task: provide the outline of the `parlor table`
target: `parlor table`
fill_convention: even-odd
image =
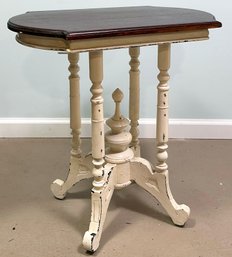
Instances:
[[[66,181],[58,179],[52,183],[51,190],[56,198],[63,199],[70,188],[79,181],[83,179],[93,177],[93,188],[91,192],[92,209],[90,225],[83,238],[83,247],[89,251],[94,252],[98,248],[109,203],[114,190],[123,188],[135,182],[155,197],[162,205],[176,225],[183,226],[189,217],[190,211],[189,207],[183,204],[177,204],[173,197],[169,186],[167,158],[168,140],[168,87],[170,60],[170,52],[171,44],[184,42],[206,40],[209,35],[209,29],[221,27],[221,23],[216,20],[213,15],[201,11],[188,9],[146,6],[140,7],[130,7],[43,11],[35,11],[12,17],[8,22],[8,28],[17,33],[16,40],[23,45],[36,48],[67,53],[69,62],[70,102],[70,125],[72,132],[72,147],[70,159],[70,167]],[[157,151],[155,168],[148,161],[141,157],[139,141],[139,90],[147,90],[145,86],[140,89],[139,80],[139,61],[140,47],[144,47],[158,44],[158,64],[159,72],[158,77],[159,83],[157,89],[156,143]],[[117,88],[112,95],[115,105],[115,114],[105,122],[110,128],[108,132],[104,132],[104,104],[102,83],[103,79],[103,51],[119,48],[128,48],[130,57],[129,85],[129,120],[121,114],[120,105],[124,94]],[[80,89],[79,67],[78,62],[81,52],[89,52],[89,73],[92,84],[90,89],[92,94],[90,101],[91,105],[92,150],[90,154],[82,153],[80,136],[81,132]]]

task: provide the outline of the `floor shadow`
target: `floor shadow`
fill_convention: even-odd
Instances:
[[[91,189],[90,188],[82,191],[80,191],[71,193],[67,193],[66,198],[67,199],[71,200],[74,199],[72,200],[81,199],[90,199],[91,194],[90,191]]]
[[[66,199],[90,199],[91,195],[92,184],[92,180],[88,179],[90,180],[81,181],[68,192],[66,196]]]
[[[84,180],[86,181],[83,182],[81,181],[76,188],[74,188],[70,189],[74,192],[67,193],[66,197],[62,200],[56,199],[54,200],[62,203],[64,201],[71,201],[73,207],[70,212],[70,208],[67,208],[65,203],[64,205],[64,203],[59,206],[59,209],[56,209],[55,213],[54,215],[63,221],[67,223],[77,231],[78,231],[81,236],[82,237],[87,229],[88,229],[90,219],[91,209],[91,198],[90,200],[91,194],[91,181]],[[76,212],[75,208],[77,208]],[[80,201],[83,200],[84,198],[84,201]],[[76,190],[75,192],[73,191]],[[54,205],[53,208],[54,210]],[[57,207],[57,203],[56,206]]]
[[[160,204],[155,198],[135,184],[133,184],[129,190],[129,188],[122,191],[115,192],[114,197],[114,202],[115,208],[119,207],[127,209],[131,211],[135,212],[154,218],[158,220],[166,223],[173,224],[170,218],[160,206]]]
[[[184,226],[180,228],[182,228],[187,229],[192,228],[196,226],[196,220],[190,217]]]
[[[115,192],[110,205],[108,214],[109,216],[111,211],[118,209],[118,213],[111,223],[105,228],[102,234],[102,239],[98,251],[99,253],[106,243],[113,238],[116,234],[120,233],[125,229],[126,229],[129,224],[136,223],[139,218],[135,218],[135,215],[127,216],[132,212],[138,213],[143,215],[148,216],[160,221],[168,224],[173,225],[173,224],[169,216],[156,209],[157,205],[159,208],[159,204],[156,200],[150,199],[148,200],[149,196],[145,196],[145,192],[140,193],[143,191],[139,189],[139,192],[135,194],[135,192],[138,188],[136,185],[133,185],[134,188],[130,189],[129,190],[125,189],[121,191],[115,191]],[[125,216],[125,209],[127,213]]]

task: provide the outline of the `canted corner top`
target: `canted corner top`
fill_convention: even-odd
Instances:
[[[7,24],[9,29],[16,32],[32,35],[62,38],[66,40],[72,40],[96,38],[107,37],[138,35],[145,34],[197,30],[216,28],[223,26],[212,14],[197,10],[178,8],[143,6],[141,7],[125,7],[109,8],[87,9],[66,10],[40,11],[27,12],[27,13],[12,17]]]

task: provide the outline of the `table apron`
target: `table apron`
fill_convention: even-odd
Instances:
[[[130,36],[108,37],[99,38],[91,39],[71,40],[67,40],[60,38],[38,36],[21,33],[17,33],[16,40],[20,43],[30,47],[43,49],[46,50],[62,51],[69,52],[81,52],[101,50],[109,49],[126,48],[133,46],[144,46],[161,44],[166,43],[177,43],[184,42],[205,40],[209,38],[209,33],[207,28],[202,30],[185,31],[180,32],[160,33],[149,34]]]

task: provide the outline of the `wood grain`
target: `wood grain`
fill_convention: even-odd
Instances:
[[[68,40],[85,39],[105,37],[123,36],[128,35],[137,35],[155,33],[162,33],[193,30],[198,30],[221,27],[223,25],[216,20],[212,14],[196,10],[178,8],[158,7],[145,6],[143,7],[128,7],[108,8],[88,9],[70,10],[48,11],[27,12],[27,13],[13,17],[8,22],[8,28],[16,32],[40,36],[56,37]]]

